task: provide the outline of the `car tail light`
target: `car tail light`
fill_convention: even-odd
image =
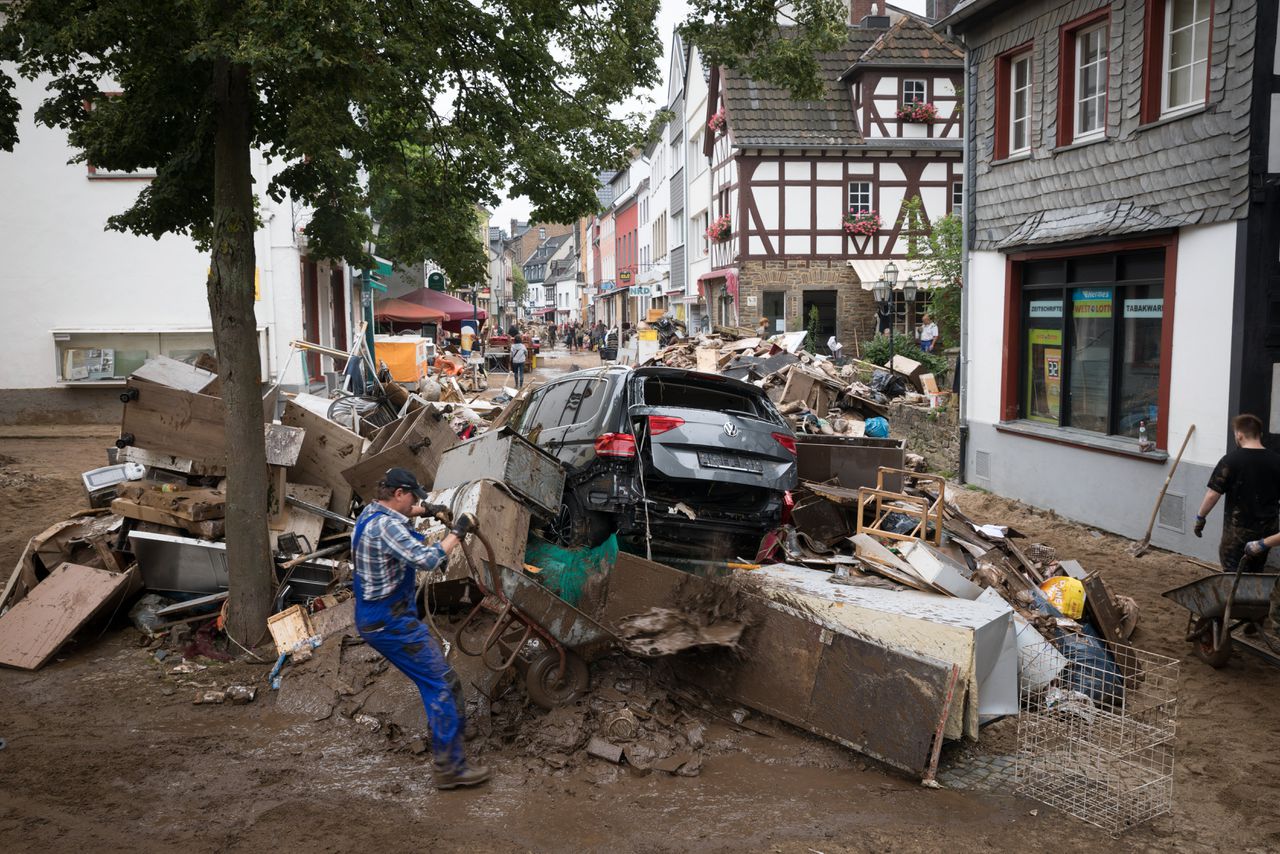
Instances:
[[[686,422],[682,419],[677,417],[668,416],[650,415],[648,419],[649,430],[651,435],[659,435],[682,426]]]
[[[797,444],[793,435],[775,432],[771,436],[789,452],[794,455],[798,453],[797,448]]]
[[[630,434],[620,433],[606,433],[596,438],[594,445],[597,456],[613,458],[631,458],[636,456],[636,446],[634,437]]]

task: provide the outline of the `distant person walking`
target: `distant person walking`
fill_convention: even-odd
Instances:
[[[553,324],[549,327],[548,336],[548,349],[554,349],[556,345],[557,333],[557,326]]]
[[[1276,531],[1280,514],[1280,455],[1265,448],[1261,442],[1263,424],[1259,418],[1250,414],[1236,415],[1232,423],[1236,447],[1220,459],[1211,476],[1195,522],[1194,535],[1201,538],[1208,515],[1222,497],[1226,496],[1222,535],[1219,550],[1220,562],[1224,571],[1234,573],[1244,557],[1248,543],[1265,538]]]
[[[525,343],[521,339],[517,338],[512,344],[510,358],[516,388],[519,389],[523,387],[525,369],[528,356],[528,349]]]

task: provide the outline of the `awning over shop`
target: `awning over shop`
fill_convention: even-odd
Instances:
[[[432,309],[444,316],[449,321],[469,320],[474,317],[479,320],[485,320],[488,313],[482,308],[473,309],[471,303],[445,293],[425,288],[421,288],[401,296],[399,300]]]
[[[543,316],[554,313],[557,309],[554,307],[547,307],[534,310],[532,314],[536,316]]]
[[[884,258],[880,259],[851,259],[846,261],[846,265],[855,271],[860,280],[862,289],[870,291],[882,277],[885,266],[892,261],[898,269],[897,284],[898,289],[909,278],[915,278],[918,287],[926,289],[939,286],[941,281],[929,275],[919,262]]]
[[[374,317],[378,320],[411,323],[434,323],[447,319],[446,314],[442,311],[402,300],[391,298],[376,301],[374,305]]]

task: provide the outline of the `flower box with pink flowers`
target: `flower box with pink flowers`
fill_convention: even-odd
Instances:
[[[911,102],[899,106],[897,110],[898,119],[908,122],[928,123],[937,120],[938,112],[936,106],[930,103],[922,102]]]
[[[731,235],[731,219],[729,214],[723,214],[711,223],[705,232],[705,236],[710,240],[714,242],[722,242],[728,239]]]
[[[858,210],[851,207],[849,211],[843,218],[843,229],[848,236],[871,236],[881,230],[882,223],[877,211],[873,210]]]

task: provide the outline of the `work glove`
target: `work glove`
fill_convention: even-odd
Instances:
[[[424,518],[435,518],[447,524],[451,516],[449,508],[443,504],[436,504],[424,502],[421,505]]]
[[[1194,534],[1197,538],[1201,538],[1207,521],[1205,517],[1197,515],[1193,531]]]
[[[476,528],[477,524],[476,516],[470,512],[462,514],[455,519],[451,531],[456,536],[460,539],[465,539],[466,536]]]
[[[1252,558],[1255,558],[1266,554],[1269,550],[1262,539],[1248,542],[1245,546],[1244,551],[1245,555]]]

